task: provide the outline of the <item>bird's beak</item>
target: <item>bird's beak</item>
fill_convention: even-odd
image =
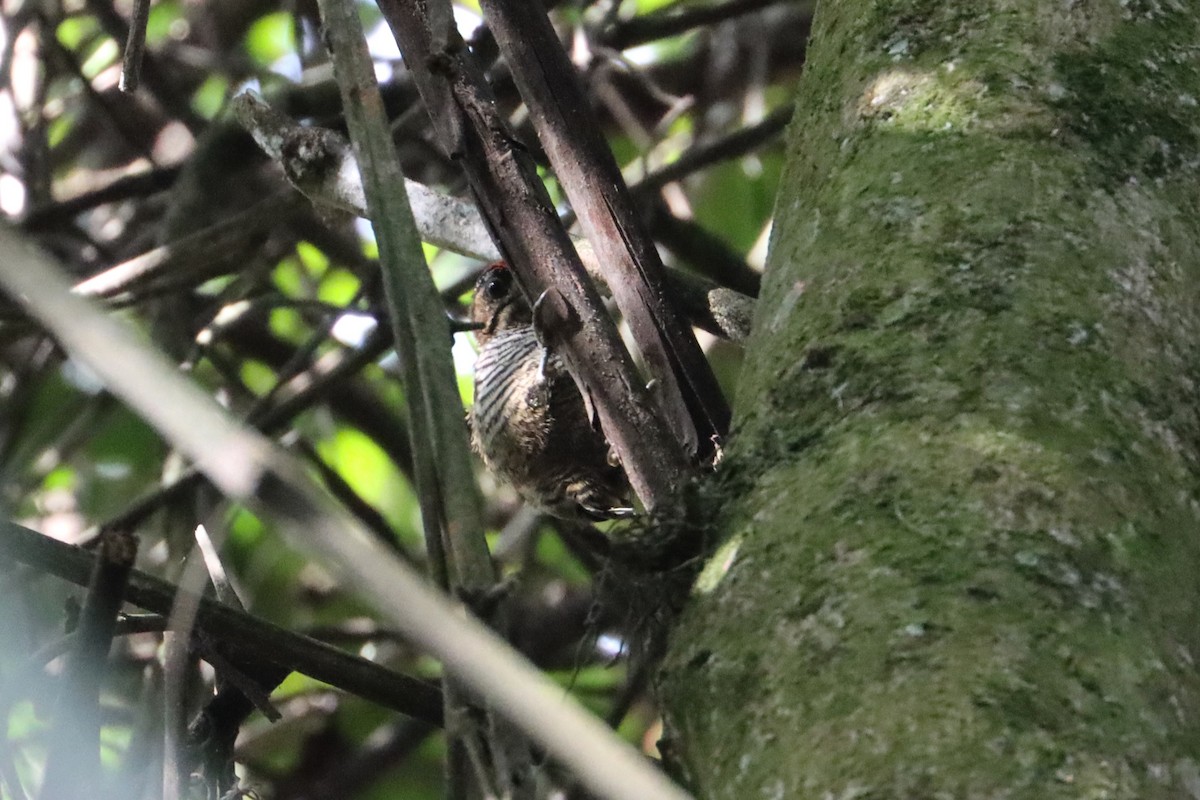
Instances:
[[[480,330],[491,324],[479,322],[447,312],[446,315],[449,322],[452,333],[456,333]]]

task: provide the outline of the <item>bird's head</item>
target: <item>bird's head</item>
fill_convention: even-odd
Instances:
[[[482,346],[496,331],[533,323],[529,306],[510,268],[503,262],[496,262],[486,268],[477,280],[470,312],[471,320],[482,327],[474,332],[477,340]]]

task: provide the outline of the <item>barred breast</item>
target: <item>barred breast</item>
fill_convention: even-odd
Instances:
[[[592,425],[576,385],[557,356],[544,350],[530,325],[521,325],[495,331],[482,346],[475,363],[475,402],[471,412],[472,444],[489,469],[513,485],[525,500],[546,513],[565,518],[605,519],[631,515],[627,502],[628,484],[621,468],[610,463],[607,444],[599,430]]]

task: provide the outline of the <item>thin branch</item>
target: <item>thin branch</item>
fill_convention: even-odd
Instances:
[[[121,177],[102,187],[88,191],[70,198],[31,209],[22,221],[20,226],[29,231],[44,231],[104,204],[151,195],[169,188],[181,172],[181,166],[175,166],[160,167]]]
[[[361,497],[345,479],[324,460],[312,445],[299,438],[293,446],[317,471],[322,481],[331,493],[363,526],[374,534],[376,538],[402,558],[416,566],[414,559],[401,545],[393,529],[381,512]]]
[[[775,5],[780,4],[786,0],[733,0],[724,3],[704,6],[691,6],[680,9],[671,8],[660,12],[637,16],[614,25],[601,36],[603,44],[618,50],[622,50],[684,33],[699,27],[709,26]]]
[[[117,101],[125,101],[129,98],[107,96],[96,89],[91,80],[84,72],[75,53],[64,46],[54,34],[43,38],[47,46],[46,61],[52,64],[57,62],[78,81],[87,99],[97,110],[98,115],[106,120],[128,145],[151,163],[155,163],[153,151],[153,130],[138,129],[127,120],[126,115],[121,114],[115,107]],[[92,0],[95,4],[103,6],[102,0]],[[193,118],[195,113],[188,109]],[[42,23],[49,26],[48,20]],[[115,14],[109,6],[109,12]]]
[[[275,394],[274,403],[260,405],[251,410],[248,421],[260,430],[269,433],[275,431],[334,390],[344,387],[345,382],[384,354],[392,345],[390,331],[384,326],[379,326],[356,348],[332,356],[328,354],[320,359],[312,368],[298,375]],[[411,444],[405,441],[400,454],[411,458]],[[402,457],[399,464],[401,469],[407,468]]]
[[[441,724],[441,699],[439,690],[428,682],[405,675],[306,636],[285,630],[260,618],[226,607],[206,597],[200,600],[196,629],[223,643],[229,656],[296,671],[383,706],[434,724]],[[96,559],[93,554],[9,522],[0,521],[0,553],[6,562],[15,561],[78,585],[86,585]],[[167,615],[179,587],[135,569],[131,571],[124,597],[125,601],[156,614]]]
[[[196,546],[199,551],[208,574],[209,581],[213,587],[218,601],[233,608],[244,611],[245,607],[220,559],[218,543],[214,543],[206,527],[202,524],[196,526],[194,534]]]
[[[677,181],[714,164],[747,155],[781,134],[793,116],[794,106],[789,102],[773,111],[756,124],[738,129],[716,140],[691,148],[674,161],[651,172],[630,188],[636,193],[655,191],[670,183]]]
[[[329,341],[336,323],[345,310],[358,308],[361,302],[378,288],[379,276],[377,272],[371,271],[369,276],[361,279],[353,297],[343,307],[339,307],[324,315],[307,340],[299,346],[287,361],[276,370],[276,378],[270,389],[255,405],[259,410],[268,407],[274,400],[278,392],[304,370],[311,368],[313,358],[323,344]]]
[[[218,653],[216,657],[217,663],[210,662],[215,669],[228,668],[240,674],[242,688],[224,680],[232,673],[219,673],[224,683],[196,714],[188,725],[184,745],[184,751],[201,753],[206,769],[214,771],[231,765],[234,743],[242,725],[253,712],[261,709],[270,693],[292,672],[287,668],[261,662],[230,662]],[[428,721],[405,717],[416,724],[433,725]],[[214,652],[211,648],[200,656],[207,659]]]
[[[666,203],[656,199],[650,202],[645,213],[648,225],[657,241],[677,258],[687,263],[698,272],[748,296],[757,297],[761,284],[762,274],[751,267],[726,243],[694,220],[678,218],[672,214]]]
[[[170,71],[151,54],[143,51],[142,62],[139,79],[165,109],[195,135],[206,129],[207,122],[193,109],[188,101],[169,78]],[[85,0],[86,6],[109,37],[117,42],[128,41],[130,34],[129,27],[109,0]]]
[[[72,649],[63,678],[55,720],[54,743],[47,758],[44,782],[40,796],[46,800],[63,797],[85,796],[87,787],[95,785],[100,773],[100,725],[99,700],[101,682],[107,671],[108,655],[116,627],[118,614],[137,549],[137,540],[127,532],[109,531],[103,535],[92,570]]]
[[[291,386],[277,397],[275,405],[252,409],[247,421],[264,433],[271,434],[335,390],[347,391],[346,381],[385,352],[391,344],[385,328],[379,328],[357,349],[328,357],[332,365],[324,365],[325,358],[311,370],[302,374],[290,382]],[[205,478],[200,470],[190,467],[172,481],[148,493],[98,527],[137,528],[151,514],[204,482]],[[402,428],[385,419],[375,427],[385,428],[390,446],[384,448],[403,472],[411,462],[411,447],[398,433]],[[385,439],[380,435],[372,435],[378,441]]]
[[[245,253],[250,243],[260,238],[299,208],[295,195],[290,192],[284,195],[269,197],[238,214],[109,268],[76,284],[74,291],[79,295],[113,298],[154,287],[165,280],[176,286],[181,283],[194,286],[212,277],[242,270]]]
[[[193,641],[201,659],[209,663],[217,674],[219,686],[236,691],[246,698],[254,708],[261,712],[269,722],[278,722],[283,716],[270,702],[269,693],[286,674],[276,681],[269,683],[269,689],[265,691],[258,680],[247,675],[237,666],[224,656],[219,645],[201,631],[197,631]],[[234,725],[227,731],[225,737],[231,744],[237,733],[238,726]],[[282,674],[283,670],[278,670],[275,674]]]
[[[124,53],[122,70],[119,82],[119,89],[124,92],[131,93],[136,91],[140,85],[142,64],[145,52],[146,28],[150,10],[150,0],[133,0],[131,19]]]

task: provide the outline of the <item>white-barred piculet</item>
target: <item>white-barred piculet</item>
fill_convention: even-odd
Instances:
[[[506,481],[532,506],[556,517],[578,520],[602,520],[632,516],[627,478],[613,457],[598,423],[591,420],[581,394],[561,359],[543,345],[535,328],[534,315],[511,270],[502,261],[488,267],[477,280],[471,310],[479,351],[475,364],[475,400],[469,415],[472,445],[492,472]]]

